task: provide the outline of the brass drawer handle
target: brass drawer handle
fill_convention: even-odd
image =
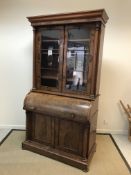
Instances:
[[[30,106],[30,110],[34,110],[35,108],[36,107]]]
[[[75,114],[71,114],[71,118],[75,118]]]

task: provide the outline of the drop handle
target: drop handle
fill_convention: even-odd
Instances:
[[[29,107],[30,110],[34,110],[36,108],[32,106]]]
[[[71,114],[71,118],[75,118],[75,114]]]

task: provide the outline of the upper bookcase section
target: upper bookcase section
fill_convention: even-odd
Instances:
[[[75,12],[67,13],[55,14],[47,15],[43,15],[37,16],[27,17],[29,21],[30,21],[32,26],[37,26],[50,25],[67,24],[80,22],[80,23],[100,21],[101,22],[104,24],[107,22],[108,18],[107,14],[104,9],[98,9],[100,10],[85,11]]]
[[[33,27],[34,38],[33,63],[34,64],[33,68],[33,91],[39,91],[44,93],[48,93],[61,95],[80,98],[84,98],[93,99],[99,95],[100,75],[104,34],[105,23],[108,21],[108,17],[104,9],[98,10],[77,12],[58,14],[45,15],[39,16],[27,17]]]

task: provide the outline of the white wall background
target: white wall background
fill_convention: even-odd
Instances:
[[[0,2],[0,127],[4,127],[23,128],[25,125],[25,114],[22,108],[23,106],[23,101],[26,94],[32,87],[32,28],[26,18],[28,16],[56,13],[86,10],[92,10],[101,8],[105,8],[109,17],[109,20],[106,26],[105,39],[103,53],[103,57],[100,92],[101,94],[99,106],[98,127],[97,125],[98,132],[126,133],[128,126],[128,122],[126,116],[122,111],[119,104],[119,99],[122,99],[126,103],[131,104],[131,22],[130,18],[131,14],[131,0],[112,0],[108,1],[102,0],[53,0],[5,0]]]

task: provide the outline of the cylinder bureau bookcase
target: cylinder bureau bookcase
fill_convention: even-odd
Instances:
[[[105,24],[108,19],[108,17],[104,9],[78,12],[72,13],[38,16],[28,17],[29,22],[30,21],[33,28],[34,37],[33,44],[33,89],[26,95],[24,103],[24,108],[26,111],[26,140],[22,143],[22,148],[55,159],[83,170],[88,171],[90,161],[96,149],[96,128],[98,109],[98,103],[100,79],[100,75],[103,41]]]

